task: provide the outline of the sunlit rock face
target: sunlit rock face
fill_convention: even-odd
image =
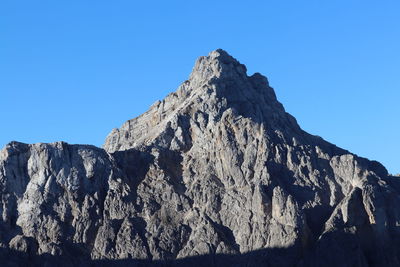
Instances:
[[[245,66],[220,49],[198,59],[188,80],[163,100],[153,104],[147,112],[129,121],[109,134],[102,149],[84,145],[69,145],[63,142],[31,145],[13,142],[0,151],[0,259],[7,265],[46,265],[74,266],[98,265],[233,266],[400,266],[400,183],[398,177],[390,176],[381,164],[354,155],[302,130],[294,118],[285,111],[265,77],[257,73],[248,77]]]

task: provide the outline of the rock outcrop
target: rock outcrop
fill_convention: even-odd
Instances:
[[[231,266],[400,266],[400,179],[390,175],[380,163],[362,158],[303,131],[294,118],[285,111],[265,77],[257,73],[247,77],[246,67],[222,50],[216,50],[198,60],[188,80],[163,100],[157,102],[144,114],[127,122],[119,129],[114,129],[107,138],[103,149],[84,145],[69,145],[63,142],[31,145],[14,142],[7,145],[0,153],[0,261],[10,265],[38,264],[75,266],[91,264],[103,265]]]

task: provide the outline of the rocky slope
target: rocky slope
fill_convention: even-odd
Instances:
[[[398,177],[390,176],[381,164],[354,155],[302,130],[278,101],[266,78],[258,73],[247,77],[246,67],[222,50],[216,50],[198,60],[189,78],[174,92],[161,101],[156,102],[146,113],[125,123],[120,129],[114,129],[108,136],[103,149],[81,145],[69,145],[63,142],[31,145],[14,142],[7,145],[0,153],[0,260],[9,265],[23,265],[27,263],[41,265],[125,265],[206,266],[400,266],[400,181]]]

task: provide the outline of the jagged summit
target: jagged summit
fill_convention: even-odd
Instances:
[[[212,51],[206,56],[200,56],[197,60],[195,66],[196,66],[202,62],[206,64],[208,63],[205,62],[209,62],[208,64],[213,64],[210,62],[213,62],[217,61],[224,64],[229,65],[229,64],[238,65],[242,65],[245,69],[247,68],[238,61],[238,60],[233,57],[226,51],[223,49],[219,48],[217,49]]]
[[[247,76],[247,69],[245,65],[241,63],[226,52],[226,50],[218,49],[209,53],[209,56],[202,56],[197,59],[187,82],[189,82],[192,88],[200,89],[215,84],[232,82],[227,86],[222,86],[217,88],[218,92],[218,96],[228,97],[233,94],[240,94],[240,92],[235,92],[234,89],[239,89],[244,91],[256,88],[260,91],[264,88],[265,94],[272,93],[271,98],[272,100],[276,100],[274,92],[269,86],[267,78],[258,73],[256,73],[251,76]],[[244,95],[254,94],[256,92],[243,92]],[[237,83],[240,82],[237,86],[228,87],[233,83]],[[247,100],[246,98],[242,98],[243,102]]]
[[[295,119],[285,112],[284,108],[277,100],[274,90],[269,86],[267,78],[258,73],[247,77],[246,67],[235,59],[222,49],[218,49],[198,59],[188,80],[181,85],[176,92],[169,94],[164,100],[155,102],[149,110],[142,115],[126,122],[120,129],[114,129],[107,138],[104,147],[109,152],[127,149],[155,142],[167,129],[171,124],[176,125],[178,120],[185,120],[195,114],[193,120],[196,121],[198,116],[205,116],[212,121],[219,120],[226,110],[232,110],[233,116],[250,118],[259,123],[292,131],[299,131],[300,129]],[[187,126],[183,131],[189,132]]]
[[[103,149],[85,145],[70,145],[63,142],[48,144],[33,144],[11,143],[0,152],[0,263],[6,266],[112,266],[116,265],[149,266],[379,266],[400,266],[400,178],[389,175],[381,164],[362,158],[301,130],[294,118],[285,112],[265,78],[259,74],[247,76],[245,67],[221,49],[198,59],[190,77],[173,93],[152,105],[148,111],[110,132]]]
[[[241,64],[234,58],[225,51],[221,49],[218,49],[210,52],[208,56],[202,56],[198,58],[195,64],[191,75],[190,76],[190,80],[194,80],[198,79],[204,82],[211,79],[215,77],[218,78],[222,76],[227,76],[231,75],[235,73],[241,76],[245,77],[247,70],[245,66]]]

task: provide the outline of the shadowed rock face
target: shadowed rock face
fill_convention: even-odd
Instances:
[[[259,74],[247,76],[245,67],[221,49],[198,59],[191,75],[176,91],[154,105],[144,114],[127,122],[119,129],[114,129],[107,138],[103,149],[81,145],[69,145],[63,142],[31,145],[14,142],[7,145],[0,153],[0,260],[10,265],[23,265],[28,262],[39,265],[113,265],[224,266],[400,266],[400,183],[398,177],[390,176],[381,164],[354,155],[302,130],[292,116],[285,112],[265,77]]]

